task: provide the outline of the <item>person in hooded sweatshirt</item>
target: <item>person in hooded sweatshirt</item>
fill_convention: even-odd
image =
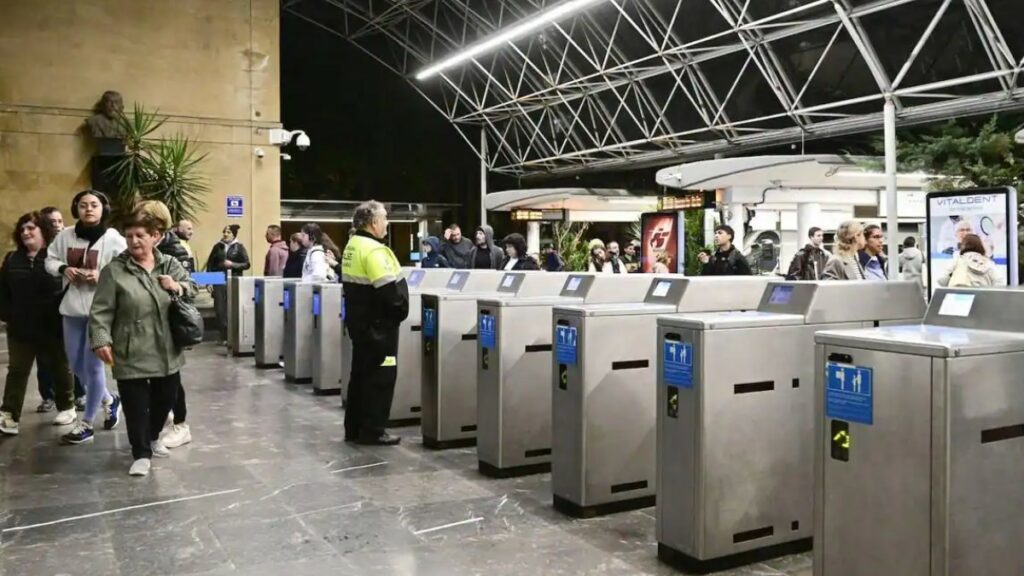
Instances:
[[[500,270],[511,271],[540,271],[538,263],[527,253],[527,243],[525,238],[520,234],[516,233],[512,233],[504,238],[503,242],[506,256],[501,266]]]
[[[440,242],[437,237],[431,236],[425,239],[421,244],[422,256],[420,263],[420,268],[450,268],[452,267],[446,257],[441,254],[440,247]]]
[[[962,238],[960,255],[955,264],[942,276],[937,279],[938,284],[942,286],[968,288],[973,287],[990,287],[995,285],[997,281],[997,271],[995,263],[986,255],[986,248],[980,237],[974,234],[967,234]]]
[[[493,238],[493,228],[487,225],[482,225],[475,230],[475,245],[470,253],[470,268],[475,269],[484,269],[501,270],[504,259],[504,253],[501,248],[495,245]]]
[[[922,251],[916,247],[916,239],[913,237],[907,237],[903,243],[903,250],[899,256],[899,261],[903,280],[916,282],[918,285],[922,285],[923,269],[925,260]]]
[[[207,261],[207,272],[226,272],[230,270],[232,274],[240,275],[250,268],[251,264],[246,248],[236,239],[241,226],[233,224],[223,227],[222,240],[215,244]],[[222,341],[227,341],[228,322],[227,299],[228,301],[227,284],[213,286],[213,292],[216,315]]]
[[[72,370],[86,388],[86,407],[82,417],[62,439],[63,443],[75,445],[93,441],[93,422],[100,408],[104,408],[104,429],[111,430],[120,422],[121,398],[108,393],[103,363],[92,350],[88,333],[90,312],[101,270],[128,247],[120,232],[106,226],[110,211],[109,199],[102,192],[86,190],[74,195],[70,213],[77,221],[76,225],[60,232],[48,247],[45,265],[47,272],[54,276],[63,277],[65,292],[60,305],[65,351]]]

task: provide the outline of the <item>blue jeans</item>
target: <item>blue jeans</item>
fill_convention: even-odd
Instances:
[[[86,407],[84,415],[84,421],[91,424],[95,418],[102,404],[111,401],[111,396],[107,390],[105,370],[102,362],[91,349],[88,331],[89,317],[63,317],[64,343],[68,361],[74,374],[80,380],[86,391]]]

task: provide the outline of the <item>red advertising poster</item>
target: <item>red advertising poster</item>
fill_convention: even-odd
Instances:
[[[679,217],[676,212],[669,213],[646,213],[641,216],[642,239],[642,273],[675,273],[679,268]]]

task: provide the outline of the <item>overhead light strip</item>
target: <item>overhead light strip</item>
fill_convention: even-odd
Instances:
[[[481,41],[435,64],[429,66],[416,74],[416,80],[425,80],[445,70],[452,68],[510,42],[514,41],[532,32],[597,3],[606,0],[568,0],[508,27]]]

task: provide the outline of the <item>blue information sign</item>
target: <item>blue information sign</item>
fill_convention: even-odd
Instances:
[[[312,312],[314,317],[319,317],[321,314],[321,294],[317,293],[314,293],[312,303]]]
[[[436,310],[432,308],[423,308],[422,315],[423,322],[422,329],[422,336],[426,338],[436,338]]]
[[[283,307],[285,311],[290,310],[291,298],[291,294],[290,290],[285,289],[283,292]]]
[[[577,363],[577,330],[575,327],[558,325],[556,328],[556,338],[555,347],[556,359],[559,364],[574,365]]]
[[[226,215],[231,218],[239,218],[244,216],[244,198],[241,196],[226,196]]]
[[[225,272],[193,272],[190,276],[195,283],[199,286],[208,286],[225,285],[227,282]]]
[[[481,314],[479,318],[478,329],[478,338],[481,347],[488,349],[494,349],[496,345],[496,320],[493,315],[485,314]]]
[[[826,417],[869,425],[873,425],[873,372],[872,368],[845,365],[832,362],[828,362],[826,366],[827,385],[826,390]]]
[[[691,343],[665,340],[663,352],[663,375],[665,384],[693,389],[693,348]]]

